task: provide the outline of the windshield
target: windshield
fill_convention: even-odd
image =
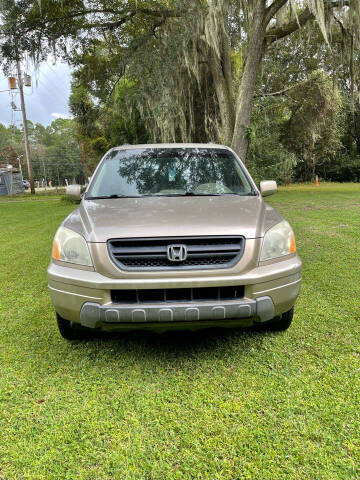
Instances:
[[[136,149],[114,150],[109,152],[102,163],[90,185],[86,198],[105,198],[119,196],[128,196],[132,197],[143,196],[206,195],[253,195],[253,189],[243,169],[231,152],[225,149],[187,148],[145,148],[143,149]]]

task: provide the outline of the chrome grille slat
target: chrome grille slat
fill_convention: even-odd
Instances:
[[[134,254],[130,255],[124,254],[126,255],[120,254],[116,254],[114,255],[119,261],[128,259],[131,260],[137,260],[144,259],[142,260],[153,259],[163,259],[164,257],[164,255],[156,254],[140,254],[138,255]]]
[[[232,251],[230,250],[238,251],[241,249],[240,245],[232,244],[228,245],[217,245],[201,246],[203,245],[195,246],[189,246],[188,248],[188,252],[204,252],[225,251]]]
[[[239,252],[237,251],[235,252],[211,252],[211,256],[212,258],[223,257],[229,257],[233,258],[234,254],[236,254]],[[200,258],[198,259],[204,258],[208,258],[210,252],[204,253],[205,252],[200,252],[198,253],[190,253],[188,254],[188,258]]]
[[[166,247],[154,246],[147,246],[145,247],[123,247],[113,248],[112,252],[114,253],[112,254],[129,254],[133,253],[137,254],[153,252],[156,253],[165,253],[166,255]]]
[[[107,242],[109,254],[116,266],[123,270],[139,271],[150,270],[169,270],[202,269],[229,268],[236,264],[242,256],[245,245],[245,239],[241,236],[216,236],[212,237],[174,237],[154,238],[112,239]],[[167,250],[169,245],[185,245],[187,250],[187,256],[186,260],[175,263],[167,259]]]

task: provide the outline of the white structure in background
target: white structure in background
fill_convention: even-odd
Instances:
[[[16,167],[10,164],[5,165],[0,165],[0,196],[8,195],[23,194],[24,192],[24,187],[22,175],[20,170]]]

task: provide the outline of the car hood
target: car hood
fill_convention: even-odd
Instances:
[[[281,221],[282,217],[273,209],[265,204],[260,196],[195,196],[193,197],[154,197],[83,200],[79,208],[72,213],[65,221],[63,225],[80,233],[90,242],[105,242],[109,239],[116,238],[192,236],[229,235],[242,235],[247,238],[263,237],[264,233],[271,225]]]

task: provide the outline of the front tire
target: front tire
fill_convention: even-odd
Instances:
[[[90,334],[88,331],[79,327],[74,327],[71,322],[63,318],[58,314],[56,312],[57,323],[59,331],[62,337],[67,340],[82,340],[86,338],[89,338]]]
[[[292,322],[294,313],[294,308],[293,306],[290,310],[284,313],[279,317],[277,317],[272,320],[264,325],[268,330],[275,331],[283,331],[287,330],[290,326]]]

